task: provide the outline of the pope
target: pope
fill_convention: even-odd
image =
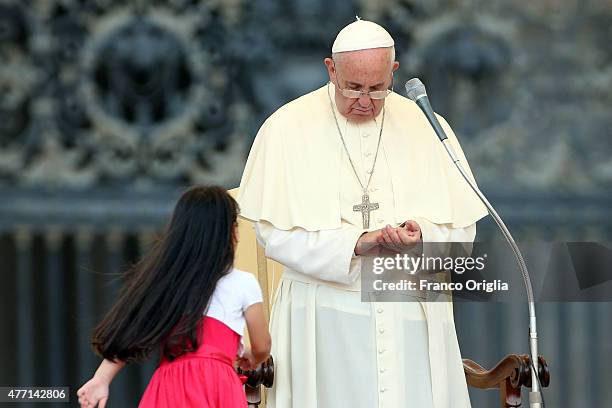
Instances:
[[[276,367],[275,384],[268,396],[268,406],[281,408],[374,407],[464,408],[470,405],[450,302],[361,302],[360,273],[363,255],[370,251],[402,252],[421,242],[425,248],[432,242],[473,242],[476,232],[475,222],[486,215],[486,211],[459,175],[417,105],[393,91],[394,75],[400,65],[395,58],[394,40],[384,28],[375,23],[358,19],[338,32],[329,57],[323,60],[329,76],[329,83],[282,106],[263,123],[255,139],[243,173],[238,199],[243,217],[254,221],[258,240],[265,249],[266,256],[283,264],[285,268],[276,293],[270,321]],[[457,140],[446,120],[438,118],[463,163],[467,163]]]

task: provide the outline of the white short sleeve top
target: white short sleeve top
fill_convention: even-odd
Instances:
[[[222,322],[238,334],[242,336],[244,332],[245,324],[244,312],[252,305],[263,301],[261,289],[257,280],[253,274],[234,268],[230,272],[219,280],[211,299],[206,315]]]

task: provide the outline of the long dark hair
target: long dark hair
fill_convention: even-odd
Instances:
[[[116,302],[92,333],[92,344],[95,352],[106,359],[130,362],[144,360],[155,350],[161,346],[163,355],[170,360],[197,348],[200,340],[198,336],[202,319],[219,279],[231,269],[234,259],[235,239],[234,230],[237,220],[238,204],[223,188],[196,186],[184,192],[176,205],[169,225],[161,238],[144,258],[127,272],[127,280]]]

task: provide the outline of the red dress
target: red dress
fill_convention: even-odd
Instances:
[[[163,359],[151,379],[140,401],[139,408],[247,408],[247,402],[242,383],[233,367],[233,361],[236,357],[241,336],[217,319],[210,317],[203,317],[203,340],[196,351],[187,353],[170,362]]]

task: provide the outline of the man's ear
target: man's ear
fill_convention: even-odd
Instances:
[[[328,73],[330,82],[335,83],[335,69],[334,64],[332,59],[328,57],[324,59],[324,63],[326,66]]]
[[[398,69],[400,65],[399,61],[394,61],[392,67],[392,72],[394,72]]]

